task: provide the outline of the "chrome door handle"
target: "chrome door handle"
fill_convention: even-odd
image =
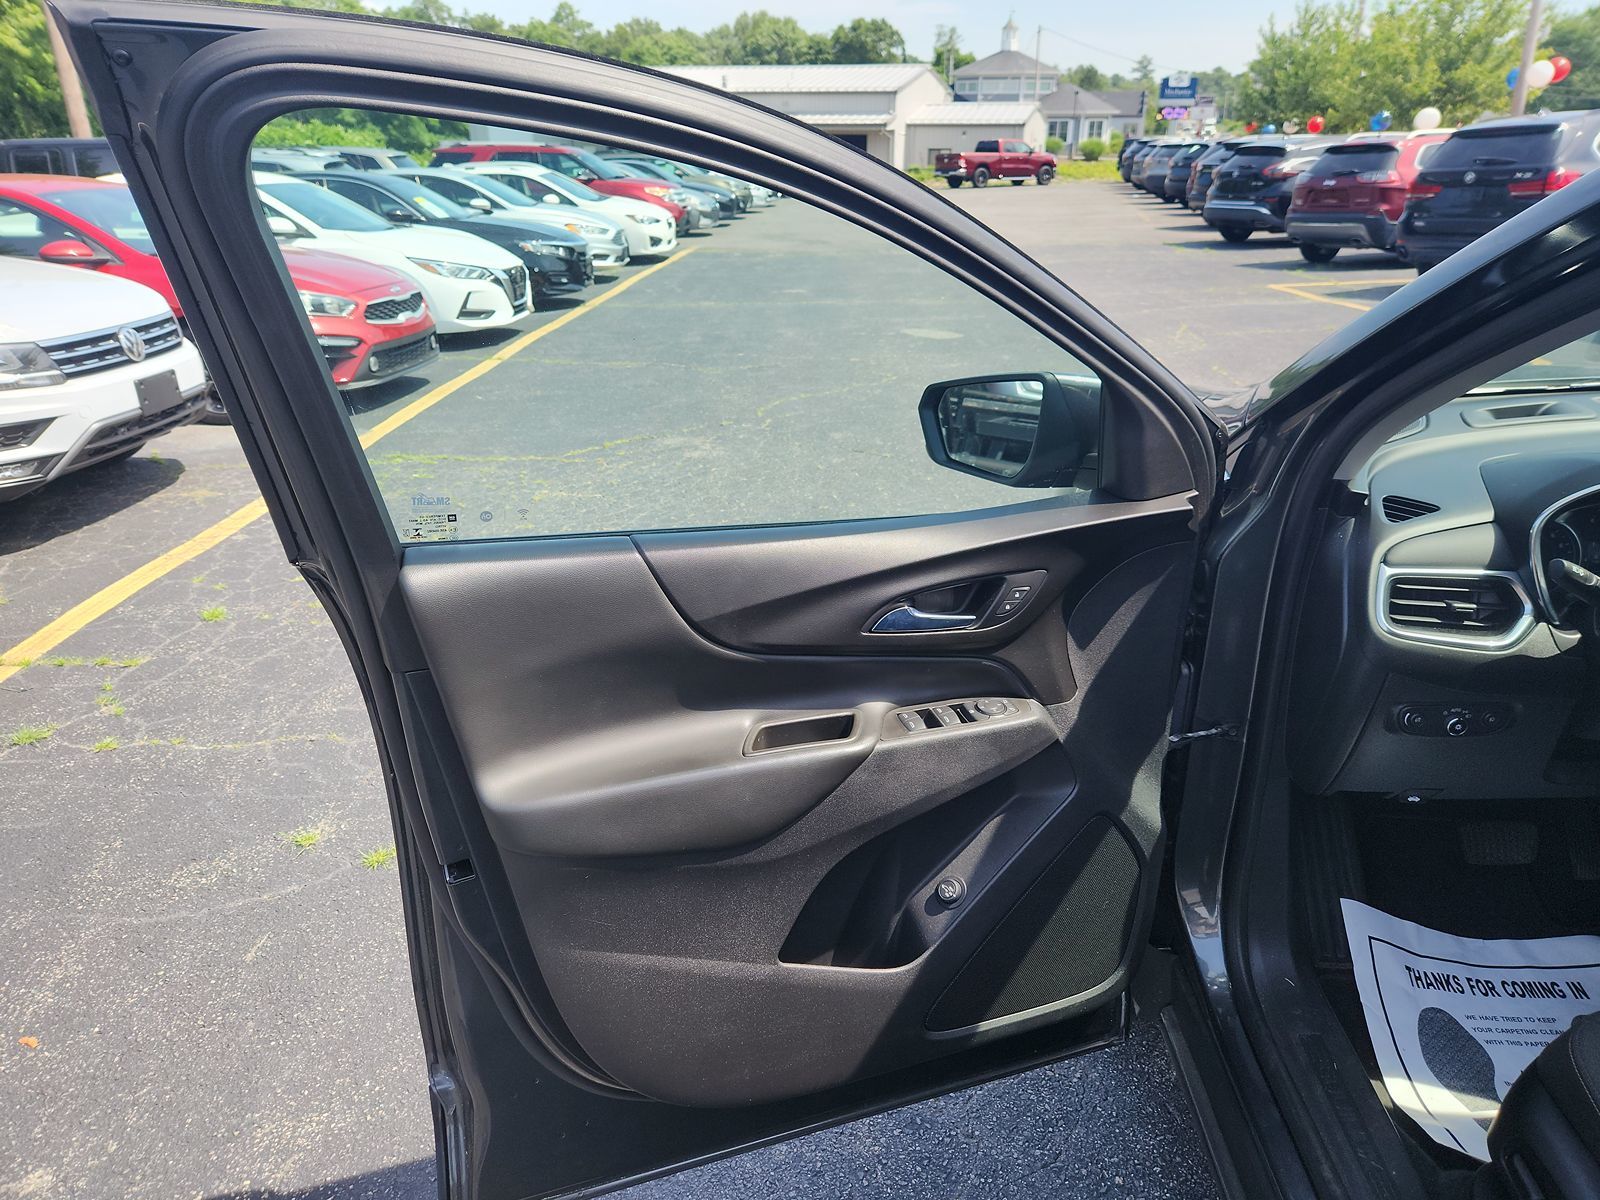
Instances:
[[[883,614],[870,628],[870,633],[918,633],[962,630],[974,626],[979,619],[978,614],[932,613],[921,611],[910,604],[901,604]]]

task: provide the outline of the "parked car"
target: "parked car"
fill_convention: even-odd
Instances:
[[[398,172],[405,178],[412,179],[455,202],[459,206],[484,214],[508,216],[545,223],[583,238],[588,248],[592,265],[596,268],[613,268],[627,264],[630,260],[627,231],[623,219],[592,211],[580,211],[574,203],[565,202],[552,190],[550,203],[537,200],[487,174],[446,167]]]
[[[267,6],[53,0],[76,58],[103,121],[130,146],[129,171],[189,287],[210,298],[196,325],[237,359],[229,394],[259,431],[248,460],[287,555],[336,617],[370,715],[393,833],[422,1046],[412,1085],[431,1116],[437,1179],[455,1200],[590,1194],[1083,1052],[1135,1072],[1134,1036],[1183,1077],[1159,1118],[1193,1137],[1128,1137],[1121,1105],[1080,1141],[1116,1140],[1118,1155],[1211,1154],[1189,1177],[1238,1197],[1592,1199],[1600,1173],[1600,1033],[1591,935],[1599,923],[1596,650],[1600,373],[1589,342],[1600,305],[1600,177],[1560,187],[1254,387],[1204,398],[1021,250],[888,166],[727,92],[580,53],[371,17]],[[580,134],[762,171],[900,279],[930,281],[905,317],[898,293],[776,264],[694,344],[723,374],[750,367],[736,407],[690,418],[705,365],[635,358],[623,304],[543,353],[574,356],[547,393],[570,423],[490,394],[442,397],[406,435],[431,471],[509,442],[513,462],[428,483],[414,516],[410,477],[373,471],[360,441],[303,395],[323,382],[276,264],[248,234],[256,203],[237,172],[262,113],[327,102],[332,76],[339,100],[494,126],[548,120]],[[893,331],[960,311],[972,321],[893,410],[925,353],[897,353]],[[582,486],[593,501],[506,520],[508,506]],[[744,458],[769,490],[794,489],[795,504],[750,508]],[[216,933],[232,952],[258,936],[252,911]],[[659,289],[639,289],[636,311],[670,329]],[[242,1082],[235,1107],[283,1108]],[[456,529],[429,535],[416,517],[459,515]],[[587,470],[545,470],[570,445]],[[103,1142],[126,1136],[120,1095]],[[348,1052],[326,1021],[318,1045]]]
[[[1163,187],[1163,199],[1169,202],[1177,202],[1184,207],[1188,206],[1187,194],[1189,182],[1194,165],[1211,147],[1211,143],[1203,141],[1194,141],[1181,146],[1170,162]]]
[[[0,176],[0,255],[28,257],[132,280],[158,292],[171,308],[186,332],[181,303],[155,251],[154,243],[126,185],[72,177],[50,176]],[[414,281],[408,276],[345,256],[285,247],[284,261],[306,305],[314,332],[329,352],[329,365],[339,386],[372,381],[427,361],[426,347],[410,345],[412,338],[430,341],[435,323],[426,312]],[[229,420],[214,389],[207,389],[205,422],[221,424]],[[388,302],[406,293],[417,293],[414,307]],[[380,304],[371,323],[365,322],[363,312],[369,301]],[[380,345],[388,348],[381,364],[367,353]]]
[[[1148,160],[1161,146],[1168,143],[1158,139],[1151,139],[1136,149],[1129,161],[1129,182],[1138,190],[1144,190],[1143,175]]]
[[[0,501],[14,500],[70,472],[133,455],[146,441],[201,418],[205,410],[206,375],[199,354],[180,331],[176,317],[160,294],[133,281],[24,258],[0,255]]]
[[[1407,191],[1449,133],[1401,133],[1384,140],[1351,141],[1327,147],[1317,161],[1295,180],[1285,230],[1307,261],[1318,263],[1330,262],[1342,247],[1354,247],[1393,251],[1407,196]]]
[[[1304,139],[1286,138],[1246,142],[1216,169],[1213,183],[1202,210],[1202,218],[1230,242],[1244,242],[1256,231],[1283,233],[1296,179],[1319,158],[1324,150],[1341,139]]]
[[[528,270],[535,300],[581,291],[593,282],[593,270],[584,238],[550,223],[522,219],[515,215],[494,215],[456,205],[454,201],[407,176],[374,170],[310,173],[299,177],[352,201],[392,224],[455,229],[470,233],[517,255]]]
[[[1118,158],[1118,166],[1119,172],[1124,182],[1131,182],[1132,163],[1138,152],[1150,144],[1152,139],[1140,136],[1126,138],[1119,151]]]
[[[107,140],[102,138],[26,138],[0,140],[0,173],[71,175],[94,177],[118,171],[118,165]]]
[[[638,178],[670,182],[681,188],[700,213],[704,224],[711,225],[737,217],[740,211],[737,199],[731,192],[702,185],[692,185],[680,179],[666,168],[644,161],[616,158],[608,158],[619,170]]]
[[[251,150],[250,165],[252,171],[285,174],[301,174],[311,172],[349,169],[346,162],[339,154],[317,150],[281,147],[256,147]]]
[[[1184,147],[1183,142],[1167,142],[1157,146],[1141,163],[1136,178],[1142,189],[1167,203],[1168,199],[1165,186],[1171,163]]]
[[[739,213],[751,208],[756,189],[746,182],[722,174],[695,168],[663,158],[629,150],[614,150],[602,153],[601,157],[618,161],[648,164],[657,170],[666,173],[661,177],[682,180],[685,184],[712,188],[720,193],[729,195],[736,201]],[[761,192],[771,195],[762,187]]]
[[[266,211],[268,229],[286,245],[341,253],[401,271],[418,282],[441,334],[456,333],[507,325],[531,310],[532,296],[526,268],[516,255],[474,235],[456,229],[397,226],[367,210],[312,183],[290,176],[256,173],[256,190]]]
[[[1422,273],[1476,238],[1600,166],[1600,110],[1586,110],[1488,121],[1458,129],[1435,151],[1410,186],[1394,244],[1401,258]]]
[[[1196,212],[1201,210],[1214,180],[1214,172],[1217,166],[1224,162],[1242,145],[1254,139],[1247,137],[1230,137],[1214,142],[1191,166],[1185,197],[1185,207]]]
[[[336,154],[351,167],[358,170],[390,170],[413,169],[422,165],[408,152],[388,148],[357,146],[322,146],[316,148],[321,154]]]
[[[634,257],[667,255],[677,248],[677,232],[671,219],[648,205],[627,197],[599,193],[574,178],[532,163],[515,160],[465,164],[461,169],[465,173],[484,176],[522,193],[531,203],[567,206],[613,218],[622,223],[627,236],[630,255]]]
[[[935,156],[934,174],[945,180],[949,187],[958,188],[968,181],[976,188],[986,187],[992,179],[1010,180],[1016,186],[1032,177],[1041,186],[1046,186],[1054,179],[1057,169],[1057,161],[1054,155],[1036,151],[1024,141],[1010,139],[988,139],[977,141],[974,150],[963,152],[944,152]]]
[[[671,213],[679,236],[693,228],[688,210],[674,197],[674,185],[630,177],[591,152],[570,146],[479,143],[458,143],[437,148],[431,166],[441,166],[492,163],[522,163],[539,165],[579,183],[600,194],[657,205]]]

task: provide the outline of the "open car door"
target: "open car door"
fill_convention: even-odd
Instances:
[[[1115,1040],[1128,1023],[1127,987],[1149,932],[1163,852],[1161,783],[1197,543],[1217,478],[1215,430],[1180,383],[1027,256],[891,167],[780,114],[667,75],[506,40],[359,17],[135,0],[62,0],[55,9],[223,396],[289,556],[327,607],[365,692],[390,792],[444,1188],[450,1196],[545,1196],[630,1180]],[[536,312],[467,370],[396,400],[340,397],[313,327],[320,300],[297,294],[274,237],[294,236],[290,210],[327,229],[343,219],[278,178],[265,215],[246,161],[262,124],[299,109],[333,106],[478,124],[550,144],[638,149],[783,196],[688,251],[688,238],[574,308]],[[518,268],[466,265],[411,252],[419,277],[469,283],[454,319],[471,322],[483,288],[519,297]]]

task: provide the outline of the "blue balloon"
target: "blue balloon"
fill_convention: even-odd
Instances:
[[[1263,133],[1272,134],[1277,132],[1277,125],[1269,123],[1263,127]]]
[[[1508,73],[1506,79],[1508,89],[1514,89],[1520,74],[1520,67],[1514,67]]]
[[[1388,129],[1392,122],[1392,115],[1389,110],[1383,110],[1370,117],[1369,126],[1372,131],[1383,131]]]

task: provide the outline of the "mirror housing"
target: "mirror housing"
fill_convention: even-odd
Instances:
[[[546,204],[557,205],[561,204],[561,198],[552,192],[544,194],[541,198],[541,202]]]
[[[266,217],[267,230],[276,238],[284,238],[296,236],[298,229],[293,221],[280,215],[273,214]]]
[[[1014,487],[1049,487],[1094,486],[1098,473],[1100,413],[1099,383],[1091,378],[1063,377],[1052,373],[979,376],[933,384],[925,390],[918,407],[929,457],[942,466]]]
[[[403,225],[416,223],[417,219],[415,214],[400,206],[390,206],[383,209],[381,216],[392,224]]]
[[[487,198],[482,196],[475,196],[468,200],[466,206],[470,209],[483,213],[493,213],[493,206]]]
[[[108,257],[98,252],[84,242],[76,239],[62,239],[43,244],[36,253],[40,260],[53,264],[91,268],[98,268],[110,262]]]

